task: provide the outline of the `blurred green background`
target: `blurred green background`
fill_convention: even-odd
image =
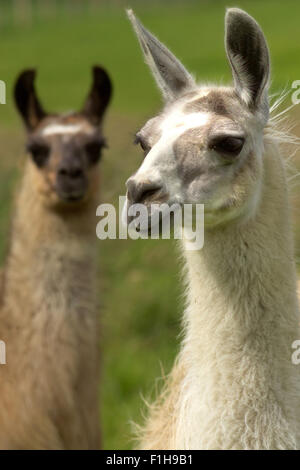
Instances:
[[[140,163],[143,155],[132,144],[134,132],[160,108],[160,97],[148,70],[144,64],[140,50],[124,11],[125,7],[131,6],[149,29],[168,45],[200,81],[228,82],[231,78],[223,46],[225,6],[230,6],[230,1],[188,0],[140,1],[60,0],[0,0],[0,79],[5,81],[7,86],[7,105],[0,105],[0,242],[0,260],[4,259],[8,235],[12,195],[18,183],[20,163],[24,154],[24,130],[13,105],[12,90],[16,76],[24,67],[38,67],[37,88],[45,108],[49,110],[62,111],[80,108],[91,81],[90,69],[93,64],[103,64],[111,75],[114,85],[114,98],[106,118],[105,131],[110,147],[105,153],[102,164],[103,172],[101,202],[117,202],[119,195],[124,194],[124,182]],[[102,330],[101,345],[103,361],[101,388],[101,421],[105,449],[128,449],[133,447],[131,421],[141,422],[144,408],[142,397],[153,396],[163,374],[170,370],[179,344],[180,318],[183,304],[176,247],[173,242],[163,241],[99,241],[99,260],[101,276],[99,286],[102,308]],[[233,5],[243,8],[255,17],[262,26],[270,45],[273,73],[272,92],[278,92],[283,88],[290,89],[292,81],[300,79],[300,38],[299,29],[300,3],[296,0],[236,0]],[[292,193],[296,241],[296,255],[298,260],[300,242],[298,192],[296,183]],[[289,114],[296,121],[300,116],[300,105]],[[294,131],[300,137],[300,125]]]

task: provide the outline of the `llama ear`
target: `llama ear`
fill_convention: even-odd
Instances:
[[[14,95],[15,101],[17,108],[21,115],[25,123],[28,130],[33,130],[46,115],[41,105],[37,96],[34,84],[36,73],[36,69],[29,69],[22,72],[19,76],[16,82],[14,90]]]
[[[111,81],[106,71],[102,67],[98,66],[94,66],[92,70],[93,79],[91,88],[89,93],[85,101],[81,114],[85,115],[94,125],[99,125],[105,112],[110,100],[112,91],[112,86]]]
[[[127,10],[128,16],[132,24],[141,46],[146,61],[157,83],[163,94],[164,98],[168,101],[173,100],[181,94],[184,90],[196,87],[194,80],[181,63],[171,52],[148,31],[144,27],[135,16],[132,10]]]
[[[268,90],[270,71],[270,60],[268,47],[263,33],[260,27],[256,21],[244,11],[237,8],[232,8],[227,11],[225,21],[225,45],[227,54],[231,67],[236,91],[242,100],[253,110],[259,110],[263,112],[265,118],[267,119],[269,111],[268,98]]]

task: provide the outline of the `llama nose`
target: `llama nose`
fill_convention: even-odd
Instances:
[[[148,180],[137,180],[134,178],[129,178],[126,183],[127,188],[127,192],[129,200],[133,203],[144,203],[150,197],[154,199],[157,194],[162,190],[162,185],[152,182]]]
[[[76,164],[72,165],[64,164],[58,170],[58,175],[61,177],[68,179],[78,179],[82,177],[83,175],[83,169],[80,165]]]

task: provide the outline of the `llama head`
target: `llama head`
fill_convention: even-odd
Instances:
[[[165,102],[164,110],[157,116],[149,120],[136,135],[136,142],[141,146],[144,153],[144,160],[135,174],[127,180],[127,205],[125,211],[132,203],[142,203],[149,207],[152,203],[205,204],[206,223],[213,225],[250,212],[257,204],[262,173],[263,133],[268,117],[269,52],[263,33],[255,20],[242,10],[234,8],[228,10],[225,19],[225,47],[233,77],[233,87],[224,87],[197,85],[192,76],[167,48],[148,32],[130,10],[128,14],[138,38],[146,60],[163,95]]]
[[[33,188],[38,197],[42,197],[45,204],[52,206],[62,206],[72,209],[89,200],[98,189],[99,173],[98,165],[105,142],[102,133],[102,120],[111,97],[111,81],[105,70],[97,66],[93,70],[93,79],[91,88],[81,111],[62,114],[46,113],[39,101],[34,84],[36,73],[34,69],[22,71],[16,82],[14,93],[16,105],[25,123],[27,130],[27,149],[31,157],[29,162],[35,174]]]

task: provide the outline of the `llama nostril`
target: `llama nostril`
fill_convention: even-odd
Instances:
[[[162,186],[149,181],[136,181],[133,179],[129,179],[127,182],[127,186],[128,196],[129,200],[133,203],[145,203],[148,199],[152,198],[154,199],[156,194],[157,194],[162,190]]]
[[[65,168],[61,168],[60,170],[59,168],[58,174],[61,176],[67,176],[67,170]]]
[[[76,169],[72,169],[70,172],[70,176],[73,178],[80,178],[83,174],[83,173],[82,169],[78,168]]]
[[[73,179],[79,178],[83,176],[83,170],[80,168],[66,168],[64,167],[59,169],[58,174],[63,177],[71,178],[75,178]]]

